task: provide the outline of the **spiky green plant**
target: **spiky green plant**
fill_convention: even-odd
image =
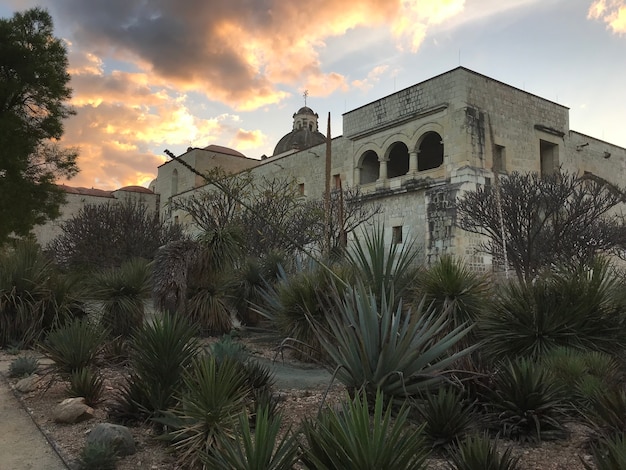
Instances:
[[[99,301],[102,307],[101,325],[110,332],[112,337],[129,337],[133,331],[141,326],[144,320],[144,302],[150,293],[150,278],[151,268],[147,260],[136,258],[123,262],[120,267],[112,268],[95,273],[91,282],[91,294],[93,299]]]
[[[11,361],[9,368],[9,377],[15,378],[28,376],[34,374],[38,370],[39,366],[39,360],[35,356],[31,355],[24,355],[18,357]]]
[[[110,445],[90,442],[85,445],[81,451],[78,460],[78,466],[79,470],[115,470],[117,465],[118,457],[114,448]]]
[[[85,367],[72,372],[69,378],[69,385],[67,389],[67,394],[71,397],[81,397],[85,398],[85,403],[90,406],[94,407],[100,403],[104,387],[104,379],[98,372],[86,367]]]
[[[245,414],[239,414],[238,431],[233,439],[223,434],[218,434],[216,447],[219,451],[201,454],[201,458],[206,468],[218,470],[292,470],[299,459],[300,452],[298,442],[294,435],[289,431],[281,433],[282,416],[273,414],[266,408],[262,408],[257,412],[253,430]]]
[[[454,447],[450,449],[449,458],[449,464],[448,468],[451,470],[516,470],[520,468],[519,463],[520,457],[511,457],[511,448],[507,448],[503,453],[498,452],[498,446],[497,442],[492,442],[487,435],[470,435],[458,442]]]
[[[176,395],[180,393],[183,384],[182,377],[183,371],[188,368],[199,349],[196,337],[196,329],[187,323],[184,318],[163,314],[146,323],[132,335],[129,346],[130,350],[129,364],[131,372],[125,383],[122,386],[110,413],[123,420],[130,420],[157,415],[175,405]]]
[[[433,447],[447,446],[454,442],[463,438],[474,426],[476,420],[471,403],[468,403],[462,392],[456,388],[442,387],[436,392],[426,392],[421,399],[416,399],[412,405],[412,409],[416,412],[420,422],[425,424],[424,432],[427,441]]]
[[[626,347],[626,330],[624,313],[614,301],[615,278],[607,264],[598,261],[593,267],[580,268],[576,271],[556,271],[545,275],[531,282],[516,281],[505,284],[499,292],[493,306],[480,321],[479,334],[486,339],[484,351],[488,356],[495,359],[504,357],[513,358],[520,357],[539,358],[557,347],[568,347],[609,352]]]
[[[596,390],[591,396],[585,409],[581,410],[584,421],[599,435],[613,435],[626,432],[626,391],[622,387],[611,389],[601,388]]]
[[[418,263],[419,252],[414,242],[407,242],[400,244],[392,243],[386,244],[384,225],[375,225],[370,231],[364,229],[360,237],[356,237],[347,252],[347,260],[355,269],[357,279],[373,292],[378,300],[384,296],[388,299],[393,298],[400,300],[407,295],[413,286],[419,271]]]
[[[442,256],[431,266],[418,274],[414,297],[420,299],[424,298],[427,304],[433,303],[433,307],[441,311],[448,309],[451,318],[450,327],[453,328],[462,325],[470,325],[474,323],[481,312],[485,310],[488,299],[489,285],[486,277],[482,276],[471,270],[461,261],[449,256]],[[468,335],[467,340],[472,341],[472,335]]]
[[[192,468],[200,464],[204,456],[218,451],[220,435],[233,439],[240,414],[246,411],[246,398],[249,391],[238,362],[227,360],[218,363],[214,357],[203,355],[195,359],[190,367],[184,374],[184,388],[178,406],[157,421],[173,429],[165,436],[179,453],[179,461]]]
[[[338,303],[337,313],[328,319],[328,331],[320,331],[320,340],[332,362],[337,378],[352,392],[363,389],[372,397],[379,389],[387,398],[405,398],[417,395],[440,384],[446,370],[459,359],[470,352],[471,347],[450,354],[450,350],[468,333],[469,329],[459,326],[446,333],[448,320],[447,313],[425,308],[422,302],[417,312],[403,313],[401,302],[394,308],[395,301],[384,296],[380,299],[360,284],[349,290]]]
[[[409,408],[403,405],[396,415],[392,417],[392,405],[385,407],[383,394],[379,392],[375,395],[373,403],[369,402],[366,393],[357,393],[353,399],[343,403],[340,412],[328,407],[314,419],[307,418],[303,422],[303,434],[306,441],[304,452],[301,459],[306,469],[328,469],[363,470],[393,469],[397,470],[418,469],[424,468],[424,463],[428,453],[421,428],[410,427],[407,421]],[[370,416],[370,405],[374,410]]]
[[[488,423],[493,430],[506,437],[523,441],[537,441],[562,438],[565,434],[564,424],[566,417],[566,410],[563,391],[562,387],[554,382],[546,371],[538,364],[528,359],[520,359],[514,362],[505,362],[497,372],[493,380],[492,389],[487,392]]]
[[[591,466],[581,458],[581,460],[586,470],[617,470],[626,468],[626,437],[623,432],[610,436],[603,437],[592,446],[592,455],[595,466]]]
[[[95,361],[104,344],[108,334],[107,332],[91,322],[86,318],[74,320],[51,331],[44,342],[40,343],[40,348],[44,355],[54,362],[53,368],[57,373],[70,374],[74,371],[91,366]]]
[[[74,314],[82,313],[75,283],[58,273],[51,261],[44,254],[36,243],[27,240],[18,242],[14,248],[0,252],[0,346],[18,343],[23,347],[32,345],[56,324],[63,323]]]

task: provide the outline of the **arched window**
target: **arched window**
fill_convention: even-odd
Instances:
[[[360,183],[365,184],[374,182],[378,179],[379,175],[380,165],[378,156],[374,150],[368,150],[361,156],[360,161]]]
[[[407,174],[409,167],[409,156],[408,147],[402,142],[395,142],[390,148],[387,166],[388,178],[393,178]]]
[[[423,136],[419,147],[418,160],[418,171],[422,171],[437,168],[443,164],[444,147],[443,146],[442,137],[436,132],[428,132]]]
[[[171,195],[176,195],[178,192],[178,173],[177,169],[174,169],[172,173],[171,182]]]

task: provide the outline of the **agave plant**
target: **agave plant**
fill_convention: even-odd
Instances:
[[[407,419],[409,408],[403,405],[396,415],[392,418],[392,405],[385,407],[383,394],[379,392],[375,396],[374,403],[370,404],[365,393],[357,393],[353,399],[344,403],[339,411],[327,407],[315,420],[305,419],[303,423],[303,433],[306,440],[305,450],[301,459],[306,469],[320,470],[324,469],[367,470],[392,469],[397,470],[422,469],[428,453],[421,428],[413,428],[408,425]],[[370,417],[370,405],[373,405],[373,413]]]
[[[133,331],[141,326],[144,320],[144,302],[150,293],[150,269],[148,261],[136,258],[125,262],[118,268],[112,268],[98,272],[94,276],[91,283],[92,287],[91,291],[93,299],[101,302],[102,308],[101,324],[107,329],[113,337],[129,337]]]
[[[72,372],[69,379],[69,385],[67,389],[68,396],[73,397],[82,397],[85,399],[85,403],[90,406],[96,406],[101,400],[104,387],[104,379],[98,372],[91,369],[91,368],[86,367]]]
[[[111,414],[123,420],[129,420],[157,415],[173,406],[176,402],[176,397],[182,388],[182,373],[189,365],[198,352],[199,347],[196,338],[196,329],[182,318],[165,314],[156,317],[134,333],[129,344],[130,352],[130,375],[122,387],[116,399],[116,404],[112,407]]]
[[[253,430],[249,421],[244,414],[239,414],[238,431],[233,439],[224,434],[218,434],[216,446],[220,451],[201,454],[201,458],[206,468],[218,470],[292,470],[299,459],[300,451],[298,442],[294,435],[289,432],[281,433],[281,414],[274,415],[266,408],[261,408],[257,413]]]
[[[523,441],[537,441],[562,438],[566,435],[564,425],[566,417],[566,410],[563,391],[562,387],[554,382],[549,375],[538,363],[525,359],[520,359],[514,362],[505,362],[495,376],[492,385],[493,389],[487,392],[488,404],[488,422],[494,431],[499,432],[502,436]]]
[[[246,412],[246,400],[249,390],[238,363],[228,360],[218,363],[213,356],[203,355],[195,359],[189,369],[184,374],[184,388],[178,405],[171,411],[156,420],[173,430],[165,436],[179,453],[179,459],[185,465],[192,468],[199,465],[204,458],[218,451],[220,442],[224,437],[233,439],[239,419],[239,415]]]
[[[328,318],[328,331],[319,330],[320,340],[332,362],[338,379],[352,392],[363,389],[372,397],[379,389],[388,398],[404,398],[418,395],[439,385],[447,368],[471,351],[471,347],[450,354],[450,350],[469,332],[470,327],[460,326],[444,333],[448,327],[447,311],[440,312],[420,304],[417,312],[403,313],[401,302],[395,308],[393,296],[388,301],[384,294],[380,300],[360,283],[348,290],[338,305],[337,314]]]
[[[15,378],[28,376],[34,374],[38,370],[39,366],[39,360],[35,356],[31,355],[23,355],[25,356],[20,356],[11,361],[9,368],[9,377]]]
[[[585,409],[581,410],[584,421],[599,435],[614,435],[626,432],[626,391],[621,388],[613,389],[600,388],[593,393]]]
[[[498,443],[490,440],[488,436],[484,435],[470,435],[458,442],[455,447],[451,448],[449,455],[450,464],[448,468],[451,470],[516,470],[520,468],[519,463],[520,457],[511,457],[511,448],[507,448],[503,453],[498,453]]]

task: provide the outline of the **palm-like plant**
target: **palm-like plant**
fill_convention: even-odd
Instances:
[[[209,468],[217,470],[292,470],[300,455],[299,445],[294,435],[288,431],[279,437],[282,417],[280,414],[274,415],[266,408],[260,408],[257,413],[253,430],[245,414],[239,414],[238,425],[238,432],[233,440],[223,434],[217,435],[217,445],[219,451],[200,455],[204,463]]]
[[[319,330],[320,340],[335,368],[337,378],[352,392],[363,389],[372,397],[379,389],[386,397],[401,398],[415,396],[440,384],[446,369],[459,359],[471,351],[471,347],[449,354],[451,350],[470,330],[462,325],[444,334],[448,322],[447,311],[439,312],[430,308],[425,310],[422,302],[417,312],[403,313],[401,302],[394,308],[394,298],[387,299],[385,295],[380,299],[359,283],[356,287],[349,289],[338,303],[337,313],[328,319],[328,331]]]
[[[125,262],[118,268],[111,268],[96,273],[92,280],[92,298],[101,302],[102,308],[101,322],[104,328],[108,329],[113,337],[121,336],[126,337],[130,336],[134,330],[142,325],[144,318],[144,302],[150,293],[150,273],[151,269],[147,260],[136,258]]]
[[[326,469],[363,470],[393,469],[397,470],[418,469],[424,468],[424,462],[428,454],[421,428],[411,428],[407,423],[408,406],[401,407],[396,416],[392,418],[392,405],[384,406],[384,396],[380,392],[375,395],[372,415],[370,415],[370,405],[366,394],[359,393],[351,400],[343,404],[340,412],[328,407],[314,420],[306,419],[303,423],[303,433],[307,443],[301,460],[306,468],[319,470]]]
[[[601,438],[598,442],[593,445],[592,450],[592,454],[595,466],[591,466],[581,458],[582,462],[586,470],[616,470],[626,468],[626,436],[623,432],[618,434]]]

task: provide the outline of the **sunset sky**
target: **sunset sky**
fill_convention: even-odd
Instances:
[[[67,40],[75,116],[67,121],[63,144],[80,147],[80,173],[69,185],[113,189],[132,184],[147,185],[156,175],[156,167],[165,161],[164,148],[180,155],[188,146],[203,147],[214,144],[232,147],[253,158],[271,154],[278,139],[291,130],[293,113],[304,104],[303,91],[308,90],[307,104],[320,115],[320,129],[325,133],[327,113],[331,113],[332,136],[342,135],[342,113],[461,65],[570,108],[570,128],[626,148],[626,0],[109,0],[0,0],[0,17],[10,17],[15,12],[39,5],[48,9],[54,19],[56,36]]]

